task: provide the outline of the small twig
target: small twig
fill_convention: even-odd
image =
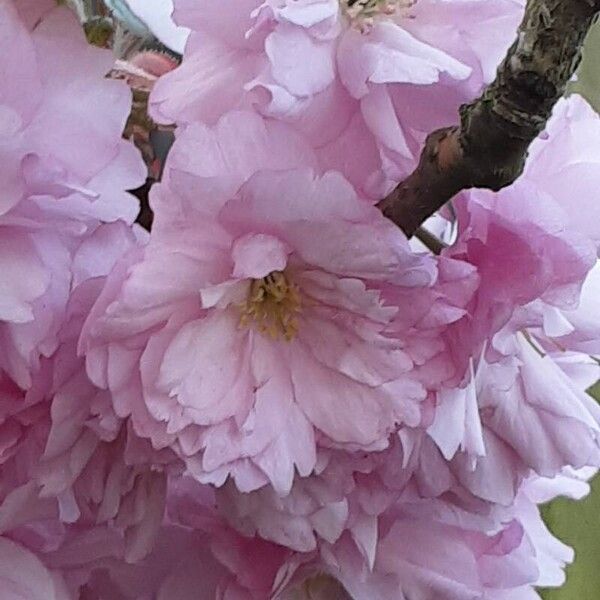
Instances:
[[[428,137],[417,169],[388,196],[379,203],[381,211],[411,237],[422,223],[461,190],[476,187],[498,190],[512,183],[522,173],[529,146],[544,128],[554,105],[562,95],[580,60],[583,40],[600,8],[600,0],[529,0],[516,40],[499,68],[496,79],[478,100],[462,107],[460,126],[436,131]]]
[[[436,255],[440,255],[447,246],[445,243],[426,229],[421,226],[415,231],[414,236],[426,246],[430,250]]]
[[[525,329],[520,331],[520,332],[526,341],[534,350],[541,358],[545,358],[546,354],[538,345],[531,334]]]
[[[135,221],[142,227],[148,231],[151,231],[154,215],[154,214],[149,204],[149,191],[153,184],[156,183],[153,179],[147,178],[146,182],[139,188],[130,192],[140,200],[140,211]]]

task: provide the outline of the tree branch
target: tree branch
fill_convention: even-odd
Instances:
[[[561,97],[579,62],[584,38],[600,8],[600,0],[529,0],[515,41],[498,70],[496,79],[476,101],[460,108],[460,126],[436,131],[428,137],[417,169],[379,204],[381,211],[411,237],[422,223],[461,190],[473,187],[480,187],[498,190],[512,183],[522,173],[529,146],[544,128],[554,105]]]

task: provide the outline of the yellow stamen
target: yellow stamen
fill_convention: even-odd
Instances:
[[[351,23],[363,31],[368,31],[373,24],[375,19],[382,16],[387,16],[396,14],[399,10],[409,8],[415,4],[416,0],[340,0],[342,9],[349,19]]]
[[[262,279],[253,280],[250,286],[247,299],[241,306],[241,312],[240,325],[245,328],[253,324],[259,332],[267,335],[276,341],[281,335],[287,341],[293,340],[298,333],[298,320],[297,316],[301,311],[301,298],[298,286],[291,282],[283,272],[274,271]]]

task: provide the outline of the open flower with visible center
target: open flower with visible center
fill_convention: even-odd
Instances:
[[[497,66],[514,37],[523,6],[520,0],[176,0],[174,19],[192,30],[181,67],[159,80],[151,97],[152,115],[159,122],[183,125],[195,122],[213,124],[221,115],[235,108],[251,109],[294,126],[318,152],[321,168],[340,171],[362,194],[377,200],[415,167],[425,135],[436,128],[456,123],[459,105],[477,96],[485,82],[492,80]]]
[[[81,348],[87,353],[89,373],[97,384],[111,389],[118,414],[131,416],[136,434],[151,438],[155,447],[172,446],[199,480],[220,485],[231,475],[241,490],[257,489],[270,481],[280,493],[288,493],[296,470],[304,477],[314,470],[317,445],[366,450],[386,448],[389,434],[402,424],[418,425],[421,419],[420,404],[427,392],[413,373],[415,365],[401,336],[391,325],[401,307],[385,303],[380,288],[394,286],[414,293],[414,303],[436,276],[434,260],[412,253],[403,234],[374,208],[362,201],[342,176],[332,171],[319,178],[307,169],[278,173],[258,172],[211,218],[206,215],[201,196],[183,215],[157,229],[141,256],[134,256],[111,276],[85,327]],[[188,180],[190,195],[194,190],[193,178]],[[171,192],[163,185],[162,196]]]

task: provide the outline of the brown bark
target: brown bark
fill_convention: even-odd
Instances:
[[[422,223],[461,190],[473,187],[480,187],[498,190],[512,183],[522,172],[529,146],[544,128],[554,105],[564,93],[565,89],[579,62],[584,38],[600,8],[600,0],[529,0],[515,41],[498,70],[496,79],[476,101],[460,108],[460,126],[435,131],[428,138],[417,169],[388,196],[379,203],[381,211],[411,237]]]

